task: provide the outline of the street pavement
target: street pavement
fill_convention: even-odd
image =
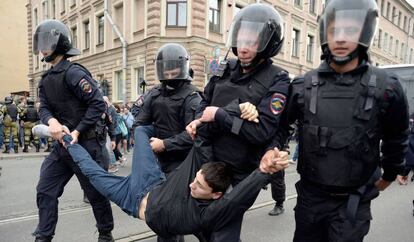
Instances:
[[[17,154],[0,155],[0,165],[3,169],[0,179],[0,242],[18,242],[35,241],[31,234],[37,225],[36,188],[41,163],[46,153],[31,153],[25,154],[21,153]],[[373,201],[373,220],[369,234],[364,241],[372,242],[391,242],[398,241],[405,242],[414,241],[414,218],[412,214],[412,200],[414,196],[414,182],[406,186],[400,186],[395,183]],[[296,202],[296,196],[294,184],[298,179],[294,164],[288,168],[286,177],[287,191],[287,200],[285,204],[285,213],[279,216],[271,217],[266,214],[274,206],[271,198],[270,189],[262,191],[254,205],[246,214],[244,219],[241,238],[245,242],[279,242],[285,242],[292,241],[294,230],[294,214],[293,209]],[[82,192],[76,178],[72,178],[67,185],[63,195],[59,201],[59,221],[56,229],[55,242],[70,242],[75,241],[90,242],[97,241],[98,233],[94,225],[95,223],[90,206],[82,202]],[[113,205],[115,228],[113,233],[118,242],[136,241],[155,242],[156,238],[144,222],[128,216],[121,211],[117,206]],[[126,175],[130,172],[131,161],[124,167],[119,169],[118,175]],[[192,242],[198,241],[192,236],[186,236],[186,242]],[[125,155],[130,161],[132,155]]]

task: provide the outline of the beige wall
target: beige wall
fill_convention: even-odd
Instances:
[[[1,35],[0,42],[0,101],[3,101],[5,96],[10,94],[10,92],[23,91],[29,91],[29,84],[27,75],[29,67],[28,59],[27,30],[27,14],[26,6],[27,0],[0,0],[0,31]]]

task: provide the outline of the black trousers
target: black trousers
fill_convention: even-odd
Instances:
[[[74,174],[76,175],[82,188],[86,194],[91,204],[96,221],[96,227],[100,233],[111,232],[114,226],[112,212],[109,201],[98,192],[90,183],[73,161],[66,149],[59,144],[55,143],[53,150],[45,159],[42,164],[40,172],[40,179],[37,186],[37,203],[39,214],[39,221],[38,226],[35,232],[36,236],[41,237],[53,237],[58,219],[58,199],[62,194],[65,186]],[[91,139],[78,142],[85,148],[95,161],[106,170],[108,169],[108,157],[104,155],[107,152],[104,146],[100,145],[96,139]]]
[[[295,208],[295,215],[296,229],[294,235],[294,242],[354,242],[363,241],[364,236],[368,233],[372,217],[370,208],[372,199],[379,195],[379,191],[373,186],[369,187],[365,195],[361,197],[355,217],[355,221],[350,220],[347,216],[347,207],[349,195],[337,195],[331,194],[322,190],[314,184],[301,180],[296,183],[297,195],[297,204]]]
[[[285,194],[286,194],[285,176],[285,172],[284,170],[280,170],[272,175],[271,184],[271,191],[273,200],[280,204],[284,202],[286,198]]]

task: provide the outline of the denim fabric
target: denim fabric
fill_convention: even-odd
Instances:
[[[103,195],[115,203],[125,212],[131,216],[138,217],[138,207],[143,197],[156,186],[165,181],[165,177],[159,167],[149,142],[149,138],[153,136],[154,130],[153,126],[141,126],[135,129],[135,144],[133,152],[133,161],[131,173],[128,177],[121,177],[108,173],[94,162],[88,153],[81,146],[76,144],[72,145],[68,145],[68,150],[76,164],[78,165],[84,175],[89,178],[92,185]]]

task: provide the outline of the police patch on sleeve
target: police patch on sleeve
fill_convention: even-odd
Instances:
[[[274,93],[270,101],[270,111],[275,115],[277,115],[281,113],[284,109],[284,108],[286,101],[286,97],[282,94],[278,93]]]
[[[86,80],[85,79],[81,79],[79,83],[81,90],[85,93],[91,93],[92,91],[92,87],[90,83]]]

